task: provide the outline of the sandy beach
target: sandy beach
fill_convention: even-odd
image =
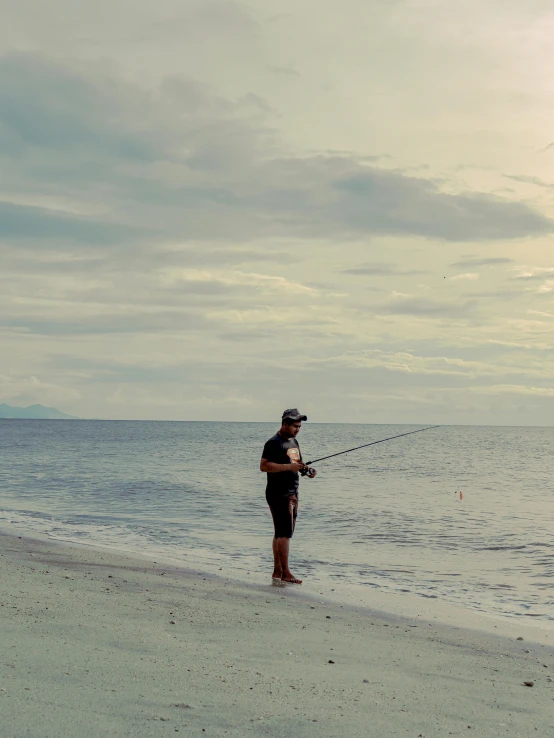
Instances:
[[[54,738],[82,736],[168,736],[173,734],[219,736],[406,736],[432,738],[447,736],[541,736],[554,735],[554,651],[549,645],[472,630],[355,609],[310,598],[300,588],[245,585],[93,548],[1,535],[0,705],[4,738]]]

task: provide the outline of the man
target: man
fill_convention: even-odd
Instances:
[[[273,582],[281,584],[284,582],[298,584],[303,582],[291,573],[289,566],[289,556],[290,540],[294,532],[298,509],[299,472],[304,470],[309,479],[316,475],[315,470],[308,470],[302,460],[299,444],[296,439],[303,421],[307,421],[307,416],[300,414],[297,408],[284,410],[281,427],[277,434],[266,442],[260,464],[260,470],[267,473],[266,499],[272,514],[275,532],[273,540],[274,569],[272,577]]]

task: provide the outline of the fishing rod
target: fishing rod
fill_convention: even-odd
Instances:
[[[310,469],[310,465],[320,461],[325,460],[363,448],[374,445],[405,436],[439,427],[438,425],[434,426],[428,427],[382,439],[366,444],[339,452],[307,462],[305,468],[300,471],[302,476],[313,476],[314,469]]]

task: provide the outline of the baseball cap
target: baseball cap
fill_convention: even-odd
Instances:
[[[288,409],[284,411],[282,416],[282,420],[289,419],[295,421],[307,421],[307,416],[301,414],[297,408],[291,408],[293,409]]]

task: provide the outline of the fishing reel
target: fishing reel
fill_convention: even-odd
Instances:
[[[306,466],[304,468],[300,470],[301,477],[302,476],[306,476],[311,479],[311,478],[315,477],[316,473],[316,469]]]

